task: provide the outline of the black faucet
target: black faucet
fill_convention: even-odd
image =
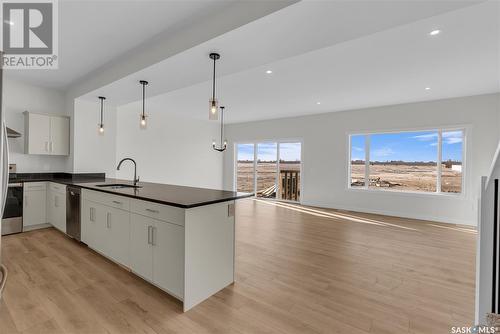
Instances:
[[[128,160],[134,163],[134,186],[137,186],[137,184],[139,181],[139,177],[137,175],[137,165],[134,159],[130,158],[123,158],[119,163],[117,167],[117,170],[120,170],[120,168],[123,162],[127,160]]]

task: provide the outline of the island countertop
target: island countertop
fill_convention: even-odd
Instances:
[[[29,173],[25,174],[20,174],[15,178],[9,179],[9,183],[46,182],[52,182],[117,195],[183,208],[192,208],[212,204],[246,198],[254,195],[251,193],[246,193],[222,190],[155,183],[143,182],[138,183],[139,188],[124,188],[114,189],[98,186],[105,184],[125,184],[132,185],[133,181],[111,178],[105,178],[102,173],[91,174],[49,173]]]
[[[71,183],[71,185],[86,189],[108,193],[168,205],[184,208],[192,208],[212,204],[240,199],[253,196],[253,194],[230,191],[202,188],[174,185],[144,182],[138,182],[139,188],[125,188],[113,189],[105,187],[99,187],[99,185],[108,184],[126,184],[133,185],[131,181],[126,180],[106,178],[104,182],[79,182]]]

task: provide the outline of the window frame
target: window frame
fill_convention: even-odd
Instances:
[[[385,130],[355,131],[349,131],[346,133],[347,137],[347,176],[346,189],[350,191],[355,191],[379,193],[400,194],[404,195],[441,196],[449,196],[455,198],[461,198],[466,196],[467,189],[466,184],[467,162],[467,148],[468,137],[471,131],[471,125],[454,125],[456,126],[426,127]],[[404,190],[378,189],[369,188],[370,146],[370,135],[405,133],[406,132],[438,132],[437,166],[436,191],[432,192]],[[461,193],[441,192],[442,160],[442,132],[462,131],[463,135],[462,148],[462,164],[461,185]],[[351,137],[360,135],[365,135],[365,185],[356,187],[351,186],[351,168],[352,152]]]
[[[242,140],[234,142],[233,147],[233,191],[237,191],[237,179],[238,145],[241,144],[252,144],[254,147],[254,159],[253,163],[254,171],[254,185],[253,190],[254,194],[253,198],[257,198],[260,200],[270,200],[302,204],[304,184],[304,140],[301,138],[284,138],[280,139],[258,139]],[[277,143],[277,172],[276,181],[278,183],[280,163],[279,165],[280,149],[280,144],[295,143],[300,143],[301,147],[300,158],[301,159],[300,164],[300,192],[301,194],[299,202],[295,201],[280,199],[269,199],[257,197],[257,159],[258,153],[257,149],[259,143]]]

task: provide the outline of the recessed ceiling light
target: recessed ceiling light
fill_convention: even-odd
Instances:
[[[431,88],[430,87],[426,87],[425,90],[430,90]]]
[[[274,72],[271,70],[266,70],[266,74],[271,74]]]
[[[317,105],[320,105],[322,103],[320,102],[316,102]]]
[[[432,36],[433,36],[437,35],[441,33],[441,30],[437,29],[432,31],[428,34]]]

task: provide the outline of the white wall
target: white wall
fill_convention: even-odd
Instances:
[[[74,100],[73,129],[73,164],[72,169],[74,173],[105,172],[107,177],[115,177],[116,135],[117,134],[116,127],[117,122],[116,113],[116,107],[112,106],[105,102],[104,109],[104,125],[105,131],[103,136],[98,133],[98,125],[100,121],[100,101],[96,96],[96,102],[91,102],[79,99]]]
[[[10,163],[17,163],[17,172],[54,172],[65,171],[68,158],[69,157],[36,155],[30,155],[24,154],[24,119],[23,112],[26,111],[49,114],[66,115],[63,92],[56,90],[43,88],[26,84],[9,79],[7,75],[4,79],[3,92],[3,109],[7,126],[21,133],[23,137],[17,138],[9,138]]]
[[[461,224],[477,225],[477,204],[480,181],[480,177],[487,174],[499,137],[499,106],[500,94],[485,95],[373,108],[267,121],[234,124],[227,126],[227,138],[231,144],[224,160],[224,188],[233,189],[234,164],[234,147],[233,143],[266,139],[303,138],[303,204],[391,215]],[[407,194],[353,190],[347,189],[348,139],[347,133],[359,131],[374,131],[455,126],[468,126],[466,154],[465,194],[461,197],[429,194]]]
[[[117,139],[116,162],[125,157],[133,157],[138,163],[138,174],[143,181],[222,189],[222,154],[211,149],[212,138],[217,138],[218,125],[214,122],[200,121],[170,116],[167,105],[164,110],[152,112],[149,117],[147,130],[140,130],[139,125],[140,108],[136,102],[122,107],[118,107],[117,118],[118,130]],[[129,179],[133,177],[133,164],[127,163],[116,174],[118,178]]]

